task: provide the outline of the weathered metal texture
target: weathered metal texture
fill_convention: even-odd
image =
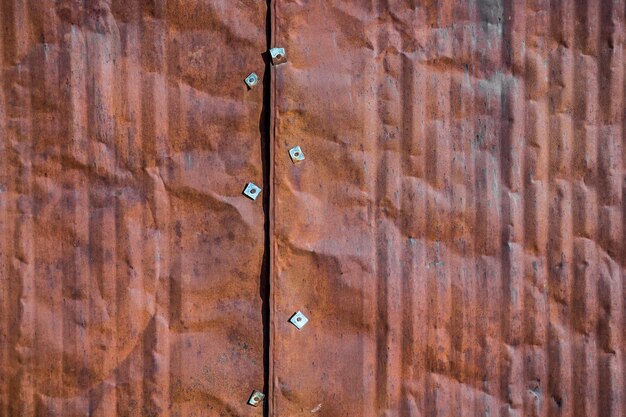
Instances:
[[[624,228],[624,32],[625,0],[502,1],[274,0],[271,5],[273,46],[285,48],[289,60],[272,68],[271,138],[264,137],[263,85],[249,91],[243,80],[254,71],[263,79],[266,3],[255,0],[0,0],[0,416],[261,416],[264,408],[246,405],[253,389],[264,389],[264,354],[269,354],[270,416],[507,416],[626,417],[626,306]],[[270,221],[270,350],[264,352],[264,222]],[[272,210],[240,194],[248,181],[264,186]],[[288,321],[297,310],[310,320],[301,330]],[[294,165],[288,150],[298,145],[307,158]],[[261,146],[270,138],[272,149],[270,161]],[[271,188],[263,180],[271,168]]]
[[[262,415],[263,410],[246,405],[252,389],[263,389],[263,338],[259,282],[264,246],[264,215],[262,202],[249,200],[241,194],[247,181],[263,184],[259,128],[263,89],[248,90],[243,80],[253,71],[263,75],[262,53],[266,48],[266,5],[256,0],[107,0],[1,0],[0,5],[1,90],[0,99],[0,416],[225,416]]]
[[[272,191],[271,416],[284,416],[626,416],[624,199],[624,1],[410,1],[298,1],[274,0],[273,44],[285,48],[290,61],[274,69],[274,131]],[[299,332],[287,320],[298,309],[311,319]],[[287,150],[298,144],[306,154],[306,162],[293,166]]]

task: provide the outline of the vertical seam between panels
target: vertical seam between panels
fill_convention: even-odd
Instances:
[[[275,316],[275,294],[274,285],[275,281],[274,277],[275,273],[275,258],[276,246],[274,229],[275,219],[275,198],[276,194],[274,190],[275,183],[274,178],[274,170],[275,140],[276,134],[275,129],[277,112],[275,107],[276,99],[276,69],[271,63],[271,57],[267,57],[270,61],[270,104],[268,145],[269,155],[269,185],[270,183],[269,196],[268,218],[269,226],[269,271],[268,282],[269,318],[268,365],[269,369],[268,376],[268,393],[269,398],[267,410],[267,417],[271,417],[275,415],[275,388],[274,384],[275,376],[274,340],[275,330],[274,320]],[[268,30],[270,30],[268,50],[275,45],[277,27],[276,22],[277,0],[268,0],[269,15],[269,26]]]

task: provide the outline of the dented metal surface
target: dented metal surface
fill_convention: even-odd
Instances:
[[[1,48],[0,233],[0,416],[261,416],[264,410],[247,405],[251,390],[264,386],[262,314],[260,279],[264,249],[264,207],[240,194],[248,181],[263,184],[259,131],[263,100],[262,89],[248,90],[243,80],[252,71],[263,74],[266,45],[266,5],[260,1],[140,0],[106,1],[0,0]]]
[[[277,0],[270,2],[272,40],[266,41],[266,3],[258,0],[0,0],[0,417],[103,416],[323,416],[328,417],[507,416],[626,417],[626,327],[624,165],[624,1],[479,0],[475,1]],[[249,182],[262,186],[247,199],[242,190]],[[251,73],[260,74],[254,87],[246,83]],[[284,51],[265,54],[269,44]],[[263,68],[271,63],[271,85]]]
[[[274,68],[274,150],[272,194],[272,330],[270,411],[272,416],[612,416],[626,416],[624,190],[624,1],[383,1],[279,1],[274,1],[273,42],[289,51],[289,62]],[[297,306],[315,318],[299,333],[284,318]],[[296,141],[307,153],[307,163],[296,167],[283,154]]]

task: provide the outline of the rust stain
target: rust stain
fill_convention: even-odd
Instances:
[[[263,74],[264,65],[266,5],[257,1],[187,1],[41,1],[1,0],[0,5],[1,111],[0,172],[0,416],[123,416],[262,415],[263,411],[246,405],[251,389],[264,389],[262,307],[259,284],[264,246],[264,211],[262,203],[246,199],[240,193],[247,182],[263,183],[259,118],[263,104],[263,90],[248,91],[243,79],[252,71]]]
[[[626,417],[626,307],[624,69],[625,0],[603,1],[478,0],[474,1],[240,0],[0,0],[0,417],[97,416],[321,416],[326,417],[503,416]],[[286,48],[288,59],[264,79],[268,3],[273,46]],[[252,202],[240,193],[249,181],[263,187],[262,198]],[[246,405],[251,391],[266,390],[266,409]],[[287,321],[299,309],[310,319],[300,331]],[[243,80],[255,71],[265,83],[250,91]],[[288,151],[299,145],[307,159],[294,165]]]
[[[305,416],[321,401],[320,416],[626,416],[626,412],[624,246],[624,2],[529,1],[278,1],[274,2],[273,44],[286,48],[290,62],[275,69],[273,206],[272,343],[271,415]],[[286,319],[299,308],[311,319],[301,333],[291,329]],[[296,167],[283,155],[296,144],[306,150],[307,160]]]

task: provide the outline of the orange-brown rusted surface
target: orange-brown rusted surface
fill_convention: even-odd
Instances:
[[[274,44],[286,47],[290,63],[275,68],[272,246],[271,410],[273,416],[384,417],[401,416],[626,416],[624,245],[624,1],[478,1],[274,1]],[[295,331],[286,320],[298,308],[312,320],[302,331]],[[308,160],[294,167],[288,159],[286,150],[296,144],[301,146]]]
[[[0,0],[1,51],[0,232],[1,314],[0,416],[262,416],[263,410],[245,405],[251,391],[263,388],[262,303],[258,285],[264,249],[264,212],[262,202],[248,200],[240,194],[248,181],[263,184],[259,128],[263,89],[248,91],[243,79],[253,70],[262,76],[265,66],[261,54],[266,48],[266,5],[259,1],[139,0],[104,1]]]
[[[149,416],[153,417],[262,416],[265,409],[245,405],[253,389],[267,390],[267,416],[379,417],[502,416],[626,417],[625,157],[624,46],[626,0],[476,0],[472,1],[274,0],[270,2],[272,45],[287,48],[288,62],[271,68],[271,81],[248,91],[243,80],[253,70],[264,79],[267,3],[257,0],[0,0],[0,417]],[[264,186],[263,198],[251,201],[240,194],[247,181]],[[301,331],[287,321],[299,309],[311,320]],[[301,145],[307,160],[293,165],[287,150]]]

